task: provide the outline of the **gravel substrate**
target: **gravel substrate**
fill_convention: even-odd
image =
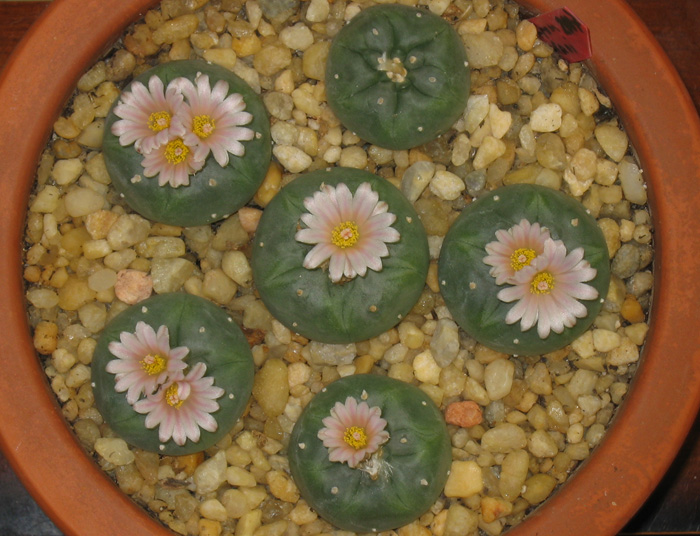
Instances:
[[[29,204],[23,269],[35,344],[53,390],[85,450],[138,503],[178,534],[206,536],[314,535],[334,531],[304,502],[290,477],[285,448],[294,423],[312,396],[338,377],[361,373],[383,374],[420,386],[444,412],[452,403],[470,401],[450,410],[450,426],[454,461],[445,492],[428,513],[396,532],[401,535],[497,535],[519,522],[569,477],[601,440],[634,375],[646,334],[652,284],[653,232],[641,171],[610,101],[584,66],[557,60],[513,2],[500,0],[428,0],[427,8],[454,24],[466,47],[472,69],[472,94],[464,113],[450,131],[428,145],[396,152],[367,144],[341,126],[325,102],[324,67],[332,36],[369,2],[313,0],[297,3],[256,0],[166,0],[129,28],[114,49],[82,77],[38,165],[36,187]],[[296,335],[273,318],[256,295],[249,262],[250,242],[262,211],[279,189],[300,173],[337,165],[365,169],[395,183],[414,205],[428,233],[432,260],[423,295],[409,315],[395,328],[371,340],[345,345],[321,344]],[[559,189],[581,200],[603,231],[612,261],[612,281],[601,312],[592,328],[566,348],[546,355],[525,358],[498,353],[476,342],[455,326],[439,292],[437,260],[444,235],[463,207],[484,192],[515,183],[533,183]],[[125,83],[158,62],[199,58],[229,68],[260,93],[270,115],[274,161],[252,203],[212,226],[185,228],[151,222],[132,212],[112,189],[100,150],[104,118]],[[205,297],[224,308],[243,328],[252,349],[257,371],[250,408],[228,435],[205,453],[175,458],[131,448],[108,428],[93,404],[90,368],[95,343],[107,321],[150,293],[186,292]],[[270,20],[261,6],[280,12]],[[475,411],[483,414],[483,422],[472,421]]]

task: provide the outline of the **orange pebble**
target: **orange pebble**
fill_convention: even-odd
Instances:
[[[456,425],[465,428],[474,426],[480,424],[483,420],[482,411],[479,405],[473,401],[462,401],[458,402],[454,402],[448,405],[446,410],[445,417],[447,423]]]

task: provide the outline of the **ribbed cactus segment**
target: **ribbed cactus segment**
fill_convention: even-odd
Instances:
[[[438,271],[441,293],[456,322],[475,339],[495,350],[518,355],[537,355],[560,349],[574,340],[590,327],[601,308],[608,291],[610,276],[610,262],[606,242],[595,220],[577,200],[558,191],[536,185],[514,185],[500,188],[478,199],[466,207],[446,235],[439,260]],[[569,255],[579,248],[583,248],[583,265],[588,265],[595,270],[595,277],[585,281],[585,293],[596,294],[594,298],[576,300],[585,307],[583,316],[579,316],[572,327],[564,327],[561,332],[552,331],[544,338],[538,332],[537,325],[523,331],[520,322],[506,323],[506,317],[517,302],[499,299],[499,292],[513,287],[515,283],[499,282],[493,274],[493,266],[485,262],[487,245],[497,241],[496,231],[507,231],[521,224],[524,220],[530,224],[538,224],[555,241],[560,241]],[[526,292],[542,295],[550,291],[551,286],[565,288],[564,278],[548,279],[547,273],[541,276]],[[535,256],[521,251],[521,259],[512,261],[519,270]]]
[[[395,4],[372,6],[360,12],[334,38],[327,61],[326,72],[326,91],[329,105],[336,115],[347,128],[371,143],[390,149],[406,149],[426,143],[448,130],[464,110],[470,90],[470,74],[464,45],[455,30],[442,18],[426,10]]]
[[[251,394],[254,370],[252,355],[245,336],[235,322],[220,308],[206,299],[183,293],[174,293],[155,296],[130,307],[113,318],[103,330],[95,350],[92,365],[92,378],[95,403],[105,421],[113,431],[133,446],[167,455],[182,455],[205,450],[230,431],[245,409]],[[216,431],[200,430],[201,435],[198,441],[187,440],[183,445],[177,445],[173,439],[164,442],[159,439],[159,427],[146,428],[147,414],[134,410],[139,403],[129,404],[126,392],[118,392],[115,388],[118,375],[108,372],[109,363],[117,360],[115,345],[125,340],[123,335],[138,333],[137,325],[144,322],[156,333],[162,325],[168,328],[170,349],[186,347],[184,361],[187,368],[181,371],[186,374],[202,364],[206,367],[204,375],[213,379],[214,389],[218,391],[215,401],[219,408],[211,413],[216,422]],[[157,359],[164,366],[164,355],[143,356],[142,363],[143,368],[158,366]],[[127,347],[134,348],[133,338]],[[146,400],[143,393],[138,400]]]
[[[424,392],[413,385],[383,376],[373,375],[356,375],[343,378],[327,386],[310,401],[293,429],[289,442],[288,453],[291,473],[304,499],[325,519],[342,530],[361,532],[377,532],[394,529],[412,522],[427,511],[438,498],[444,487],[452,461],[450,440],[444,420],[438,408]],[[344,404],[349,397],[380,409],[389,437],[374,458],[370,458],[365,466],[350,467],[347,463],[329,461],[329,450],[318,437],[318,432],[325,426],[323,420],[331,415],[331,410],[337,402]]]
[[[175,187],[159,184],[158,176],[150,177],[145,176],[144,155],[138,151],[135,144],[122,145],[119,137],[112,132],[112,126],[121,119],[115,113],[115,108],[123,98],[118,100],[106,119],[103,147],[106,166],[115,188],[132,209],[149,219],[173,225],[193,226],[206,224],[223,219],[236,211],[251,199],[264,179],[271,157],[271,141],[268,115],[261,99],[246,82],[225,68],[201,61],[185,60],[161,64],[136,77],[124,90],[124,94],[129,93],[136,81],[148,87],[150,78],[156,75],[167,89],[170,82],[181,76],[193,82],[200,73],[208,76],[211,88],[221,79],[229,85],[228,95],[242,94],[246,112],[252,114],[252,121],[243,126],[253,131],[252,139],[241,141],[246,151],[240,156],[231,154],[227,164],[221,166],[210,153],[201,169],[189,175],[189,184]]]
[[[258,226],[253,244],[251,265],[257,290],[266,306],[277,319],[292,330],[317,341],[331,343],[346,343],[369,339],[395,326],[414,306],[424,288],[429,262],[428,244],[425,231],[413,207],[395,186],[386,180],[365,171],[347,168],[335,168],[302,175],[284,187],[267,206]],[[365,275],[333,283],[326,264],[310,270],[303,262],[313,246],[295,239],[297,232],[305,226],[300,219],[307,211],[303,201],[321,190],[322,185],[338,185],[343,183],[354,195],[362,183],[368,183],[397,218],[393,225],[400,235],[398,242],[386,244],[389,254],[383,258],[380,271],[369,269]]]

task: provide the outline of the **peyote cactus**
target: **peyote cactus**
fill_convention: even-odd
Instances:
[[[272,200],[262,216],[254,239],[251,264],[257,289],[264,303],[277,319],[292,330],[317,341],[331,343],[348,343],[371,338],[393,327],[414,306],[424,287],[429,261],[427,238],[423,227],[411,204],[391,183],[365,171],[347,168],[336,168],[302,175],[284,187]]]
[[[252,355],[246,339],[241,330],[225,312],[208,300],[184,293],[174,293],[155,296],[130,307],[113,318],[105,328],[95,349],[92,365],[92,378],[95,403],[106,423],[123,439],[136,447],[169,455],[183,455],[204,450],[215,443],[232,428],[245,409],[251,394],[254,370]]]
[[[291,474],[303,497],[322,517],[343,530],[359,532],[380,532],[406,525],[426,512],[438,498],[444,487],[451,464],[451,443],[443,417],[433,402],[423,391],[408,383],[378,375],[356,375],[343,378],[327,386],[311,400],[296,423],[289,440],[288,454]]]
[[[335,114],[346,127],[368,142],[390,149],[406,149],[429,142],[449,129],[462,113],[466,105],[470,87],[470,74],[464,45],[455,30],[440,17],[425,10],[397,4],[383,4],[364,9],[339,31],[333,40],[326,65],[326,90],[328,103]]]
[[[478,341],[493,349],[511,354],[534,355],[553,351],[565,346],[582,334],[593,322],[607,294],[610,277],[610,264],[606,242],[596,222],[578,201],[562,193],[545,187],[532,185],[505,186],[480,198],[465,208],[446,235],[440,255],[438,273],[441,292],[450,311],[459,325]]]
[[[105,126],[103,149],[106,166],[115,187],[133,209],[147,218],[168,224],[192,226],[205,224],[225,218],[251,199],[264,179],[271,158],[271,146],[268,115],[260,98],[243,80],[222,67],[199,61],[164,62],[134,79],[109,113]]]

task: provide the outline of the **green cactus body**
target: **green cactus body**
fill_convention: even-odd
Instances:
[[[252,122],[244,125],[255,133],[253,138],[242,142],[246,152],[241,156],[230,155],[228,164],[223,167],[209,154],[202,169],[189,176],[189,184],[175,187],[169,185],[159,186],[158,177],[148,177],[144,176],[143,155],[138,152],[133,144],[122,146],[119,137],[112,133],[112,125],[119,120],[112,109],[106,120],[103,147],[105,161],[109,174],[116,189],[134,210],[149,219],[173,225],[193,226],[206,224],[223,219],[237,210],[251,199],[264,179],[271,157],[271,142],[268,115],[260,97],[240,78],[223,67],[199,61],[184,60],[160,64],[134,79],[147,86],[151,76],[157,75],[166,87],[175,78],[184,77],[194,82],[199,72],[208,76],[212,87],[218,80],[223,80],[229,84],[228,94],[241,94],[245,103],[245,111],[253,115]],[[125,88],[125,93],[133,86],[133,82]]]
[[[328,57],[326,69],[326,90],[328,102],[335,114],[346,127],[371,143],[390,149],[406,149],[429,142],[449,129],[462,113],[466,105],[470,87],[470,74],[464,45],[456,32],[446,21],[428,11],[397,4],[386,4],[367,8],[354,17],[334,38]]]
[[[456,322],[476,340],[495,350],[518,355],[537,355],[560,349],[581,335],[591,325],[602,306],[603,300],[607,294],[610,277],[610,264],[607,246],[601,230],[579,202],[563,193],[544,187],[532,185],[514,185],[501,188],[482,197],[467,206],[446,235],[439,260],[438,273],[442,295]],[[495,240],[496,230],[507,230],[523,220],[538,223],[549,231],[552,239],[562,241],[568,252],[580,247],[584,250],[584,259],[597,271],[595,277],[585,283],[598,291],[596,299],[580,300],[587,310],[585,317],[579,318],[572,327],[565,327],[561,333],[552,332],[545,338],[539,337],[536,326],[524,331],[519,323],[506,324],[506,316],[514,304],[499,300],[497,294],[509,284],[497,284],[490,272],[491,267],[484,262],[486,245]]]
[[[291,473],[305,500],[324,518],[341,529],[358,532],[377,532],[393,529],[410,523],[428,510],[438,498],[444,487],[451,464],[451,444],[444,420],[439,410],[428,396],[415,386],[383,376],[373,375],[356,375],[343,378],[327,386],[310,401],[297,422],[291,434],[288,452]],[[331,410],[337,402],[344,403],[348,397],[354,397],[358,403],[364,401],[371,407],[379,407],[389,435],[371,466],[374,477],[360,465],[354,468],[345,463],[329,461],[329,450],[317,435],[324,426],[323,419],[331,415]]]
[[[92,363],[92,380],[96,406],[113,431],[130,444],[143,449],[167,455],[183,455],[204,450],[214,444],[232,428],[245,409],[251,394],[254,371],[252,355],[246,339],[241,330],[224,311],[206,299],[182,293],[174,293],[155,296],[130,307],[113,318],[105,328],[98,341]],[[119,342],[122,332],[133,333],[138,322],[144,322],[156,330],[162,325],[168,326],[171,348],[185,346],[190,350],[184,359],[189,370],[198,363],[206,364],[206,377],[214,377],[214,385],[225,391],[216,401],[220,408],[211,414],[218,426],[213,432],[202,429],[198,442],[188,440],[182,445],[178,445],[171,439],[163,443],[159,439],[159,428],[146,428],[146,415],[139,413],[128,403],[125,392],[115,391],[115,375],[106,370],[107,364],[116,358],[109,349],[110,342]]]
[[[253,245],[251,265],[256,286],[262,300],[273,315],[288,328],[309,338],[325,343],[346,343],[369,339],[393,327],[415,304],[424,288],[429,262],[428,244],[424,228],[412,206],[396,187],[387,181],[365,171],[347,168],[334,168],[300,176],[283,188],[267,206],[258,226]],[[336,185],[344,183],[353,194],[362,183],[369,183],[396,218],[393,226],[400,234],[399,242],[387,244],[389,255],[383,258],[381,271],[368,270],[366,275],[333,283],[325,266],[313,269],[304,268],[305,257],[313,247],[295,240],[295,234],[303,225],[300,218],[306,211],[304,200],[318,192],[323,185]]]

